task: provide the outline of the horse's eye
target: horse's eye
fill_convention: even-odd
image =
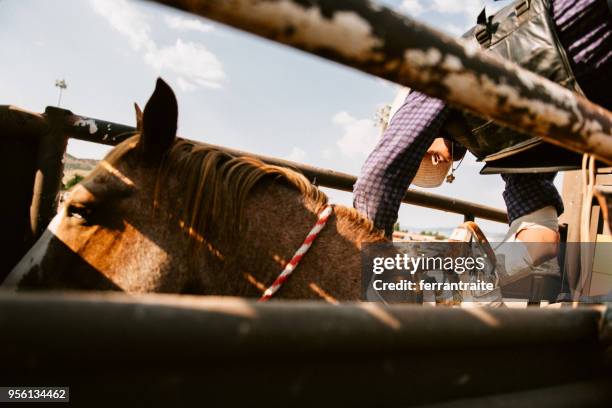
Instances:
[[[90,217],[92,212],[91,208],[85,206],[81,204],[75,203],[70,203],[67,207],[67,215],[72,218],[85,220]]]

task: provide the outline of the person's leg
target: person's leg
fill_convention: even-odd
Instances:
[[[508,238],[528,243],[541,243],[538,245],[529,245],[527,249],[533,265],[537,265],[557,255],[559,238],[558,229],[558,217],[564,210],[562,200],[556,188],[553,183],[556,173],[546,173],[542,174],[507,174],[502,176],[506,184],[503,196],[507,207],[510,226],[510,232],[513,236]]]
[[[539,243],[539,245],[529,246],[528,251],[529,253],[534,265],[536,266],[558,255],[558,250],[559,236],[558,227],[555,229],[543,226],[537,226],[539,227],[526,228],[522,229],[516,234],[516,238],[522,242],[533,243]]]
[[[399,207],[407,189],[418,170],[421,161],[434,139],[438,136],[448,112],[443,102],[420,93],[413,90],[408,96],[402,106],[393,117],[386,131],[362,167],[361,174],[353,188],[354,200],[354,207],[373,221],[376,227],[382,229],[390,236],[397,218]]]

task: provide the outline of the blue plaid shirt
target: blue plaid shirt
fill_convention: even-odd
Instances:
[[[449,110],[442,101],[417,92],[410,92],[402,106],[393,117],[387,129],[362,167],[361,175],[354,186],[354,206],[373,220],[377,228],[384,229],[387,234],[391,234],[403,196],[418,170],[421,161],[434,139],[439,135]],[[542,174],[506,174],[502,176],[507,185],[503,195],[508,210],[509,222],[521,216],[550,205],[556,207],[559,214],[563,212],[563,203],[553,183],[556,172]]]

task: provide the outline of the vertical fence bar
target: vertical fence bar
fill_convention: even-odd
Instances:
[[[0,223],[2,230],[0,237],[0,246],[2,253],[0,257],[0,283],[4,279],[15,264],[25,253],[32,243],[30,212],[40,135],[46,133],[46,127],[42,115],[30,112],[26,112],[14,106],[0,106],[0,149],[2,156],[0,163],[0,179],[5,193],[0,203]]]
[[[47,106],[45,113],[50,129],[41,137],[38,150],[36,175],[35,176],[33,197],[30,212],[32,232],[35,238],[40,236],[57,211],[58,196],[60,189],[63,173],[63,158],[66,148],[68,138],[64,131],[65,116],[67,111]]]

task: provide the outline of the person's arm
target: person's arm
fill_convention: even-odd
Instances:
[[[406,98],[403,104],[392,118],[389,125],[363,165],[361,173],[353,189],[354,207],[372,220],[377,228],[383,229],[390,238],[397,218],[399,208],[406,191],[411,183],[428,148],[437,135],[439,135],[446,119],[448,110],[443,101],[413,91]]]

